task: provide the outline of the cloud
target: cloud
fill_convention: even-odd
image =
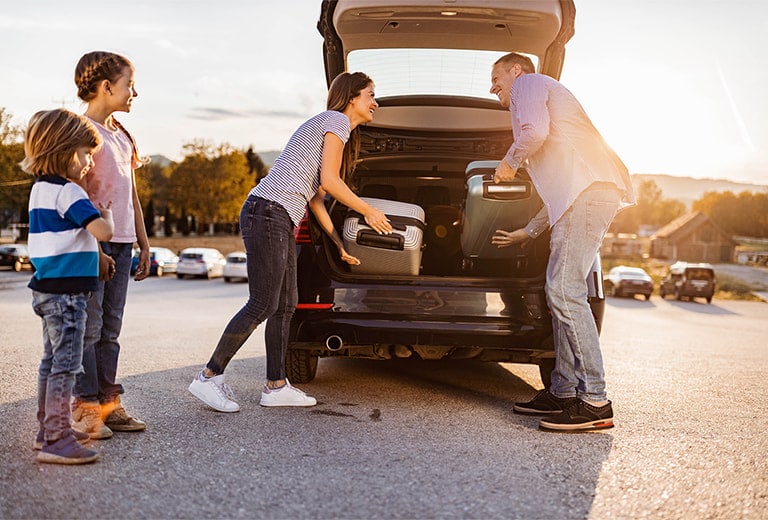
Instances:
[[[306,112],[279,110],[254,109],[244,110],[234,110],[218,107],[195,107],[188,113],[188,117],[194,119],[210,121],[221,121],[235,119],[242,119],[259,117],[266,118],[306,118]]]

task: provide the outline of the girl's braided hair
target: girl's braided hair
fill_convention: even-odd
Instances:
[[[116,82],[124,72],[125,67],[133,69],[133,64],[125,56],[106,51],[92,51],[82,56],[76,65],[74,77],[78,98],[87,103],[91,101],[97,96],[99,83],[105,80]],[[123,125],[113,118],[113,121],[118,128],[127,135],[131,142],[133,150],[133,160],[136,168],[150,162],[150,157],[141,157],[138,152],[136,141]]]

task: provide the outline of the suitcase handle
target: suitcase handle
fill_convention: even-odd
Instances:
[[[375,231],[368,229],[360,229],[357,234],[356,241],[358,245],[382,249],[404,251],[404,237],[398,234],[382,235],[379,234]]]
[[[407,231],[407,226],[415,226],[423,231],[425,228],[425,224],[418,218],[396,215],[386,215],[393,229],[403,232]],[[358,216],[358,221],[360,225],[368,226],[363,216],[356,212],[352,213]]]
[[[487,199],[498,200],[518,200],[530,197],[531,193],[530,183],[517,181],[508,182],[504,182],[497,184],[493,183],[492,177],[487,180],[483,177],[483,197]]]

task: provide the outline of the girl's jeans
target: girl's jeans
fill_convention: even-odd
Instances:
[[[552,228],[551,241],[551,254],[547,269],[546,288],[547,298],[552,314],[556,360],[551,379],[550,393],[558,397],[578,397],[586,401],[601,402],[607,400],[602,357],[596,323],[588,302],[587,277],[604,235],[617,212],[620,196],[615,187],[607,187],[603,184],[594,184],[578,197],[571,207]]]
[[[103,252],[115,260],[115,274],[108,282],[99,282],[99,288],[88,302],[87,312],[88,316],[83,354],[83,372],[78,376],[74,392],[77,400],[93,402],[111,402],[119,395],[125,393],[122,385],[116,383],[117,370],[120,347],[118,340],[122,325],[132,258],[132,244],[126,243],[102,242],[101,247]]]
[[[45,440],[53,442],[59,439],[70,429],[71,419],[70,402],[76,375],[82,371],[82,358],[87,304],[91,293],[55,294],[33,291],[33,308],[35,313],[41,317],[42,323],[44,350],[38,373],[38,407],[37,418],[45,433]]]
[[[266,319],[265,337],[267,368],[267,379],[274,381],[286,378],[285,361],[290,323],[298,301],[296,274],[296,254],[292,220],[280,204],[250,195],[241,209],[240,225],[247,256],[249,299],[226,327],[207,366],[215,374],[222,374],[230,361],[260,323]]]

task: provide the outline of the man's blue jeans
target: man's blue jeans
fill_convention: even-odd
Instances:
[[[74,392],[76,398],[83,401],[96,402],[110,402],[125,391],[121,385],[116,383],[118,360],[120,349],[118,338],[121,331],[132,258],[132,244],[126,243],[101,242],[102,251],[113,258],[115,262],[115,274],[108,282],[99,282],[99,290],[94,293],[87,306],[88,318],[86,328],[83,355],[83,372],[78,376]]]
[[[298,300],[294,227],[287,212],[280,204],[250,195],[241,209],[240,225],[247,256],[249,299],[227,325],[207,366],[214,374],[222,374],[233,357],[260,323],[266,319],[265,338],[267,365],[267,379],[274,381],[286,378],[285,359],[290,325]]]
[[[570,208],[552,228],[551,239],[551,254],[547,270],[546,288],[547,298],[552,314],[556,358],[551,380],[550,392],[557,397],[578,397],[589,402],[601,402],[607,400],[603,363],[596,323],[588,302],[587,277],[604,235],[617,212],[620,196],[615,187],[608,187],[604,184],[595,184],[582,192]]]
[[[86,308],[91,293],[55,294],[33,291],[33,310],[41,318],[43,335],[44,351],[38,374],[38,408],[37,417],[40,424],[44,429],[46,441],[53,442],[62,437],[70,428],[71,419],[70,402],[76,375],[82,371],[82,358],[86,316]]]

